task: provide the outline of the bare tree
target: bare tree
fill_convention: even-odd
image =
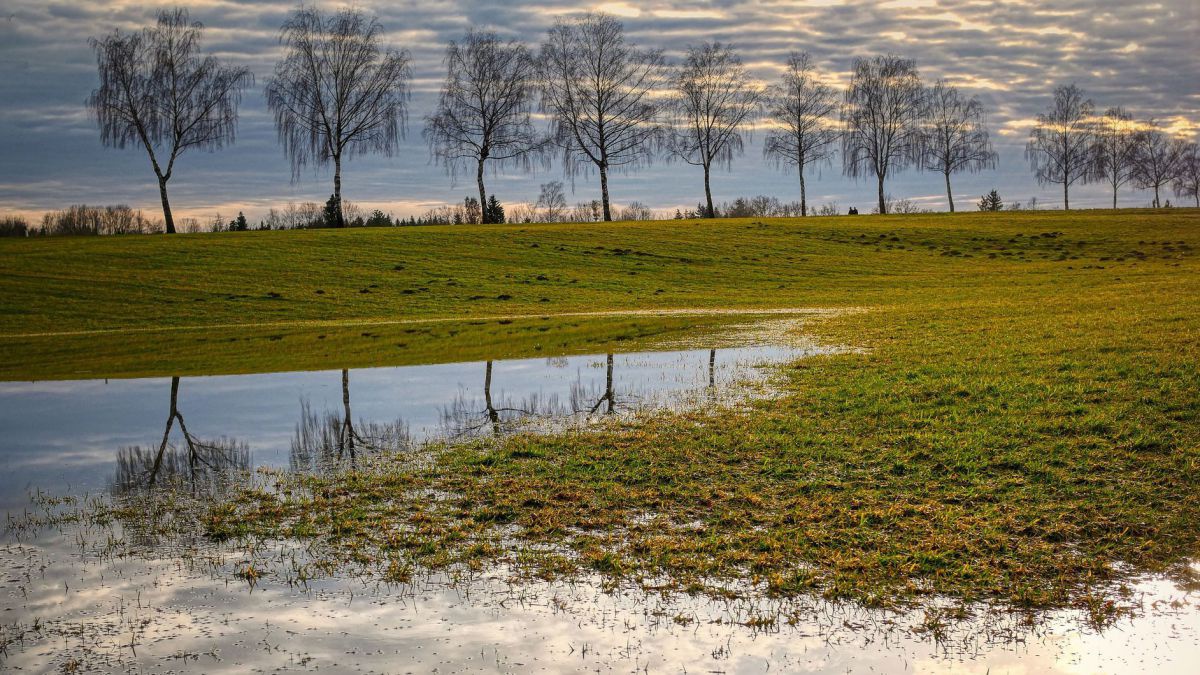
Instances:
[[[619,215],[619,220],[624,221],[646,221],[655,220],[655,215],[652,209],[643,203],[638,201],[633,201],[621,209]]]
[[[1043,114],[1039,114],[1026,148],[1025,154],[1040,185],[1059,184],[1063,185],[1064,209],[1069,209],[1069,186],[1076,182],[1088,180],[1092,152],[1094,104],[1073,84],[1056,88],[1051,109]]]
[[[1169,137],[1159,129],[1154,119],[1148,122],[1149,129],[1139,134],[1135,152],[1133,179],[1138,188],[1154,190],[1153,208],[1161,207],[1160,196],[1160,189],[1174,180],[1179,173],[1185,154],[1187,145],[1182,139]]]
[[[995,167],[997,158],[990,142],[982,105],[977,97],[966,98],[954,87],[939,79],[926,93],[920,138],[919,161],[922,169],[941,172],[944,176],[950,213],[955,211],[950,174],[961,171],[978,171]]]
[[[543,212],[542,221],[549,223],[561,222],[567,213],[567,205],[562,184],[559,180],[540,185],[540,193],[534,208]]]
[[[166,186],[173,175],[177,158],[190,148],[214,151],[234,142],[241,91],[254,82],[248,69],[222,66],[217,57],[200,55],[202,23],[191,21],[185,9],[159,12],[155,26],[126,36],[117,31],[101,39],[89,40],[96,53],[100,84],[87,99],[87,106],[98,121],[102,141],[105,146],[124,148],[129,144],[139,145],[146,150],[158,181],[167,234],[176,232]]]
[[[916,160],[920,137],[919,124],[923,106],[923,90],[914,61],[891,55],[870,58],[858,58],[854,61],[852,78],[846,94],[842,112],[843,131],[842,140],[843,168],[845,174],[855,178],[866,175],[876,177],[878,190],[878,209],[880,213],[888,213],[884,185],[888,176],[907,167]]]
[[[587,13],[572,21],[561,19],[550,29],[539,60],[543,108],[552,115],[551,135],[562,150],[565,172],[571,177],[594,166],[600,176],[604,220],[612,221],[608,182],[610,170],[627,171],[649,163],[662,140],[663,132],[660,119],[665,99],[654,94],[668,78],[662,53],[655,50],[640,50],[626,42],[622,23],[605,14]]]
[[[1094,137],[1092,141],[1092,160],[1090,164],[1090,180],[1107,182],[1112,188],[1113,196],[1113,209],[1117,208],[1117,200],[1119,187],[1132,179],[1137,150],[1139,143],[1140,132],[1131,115],[1122,108],[1114,107],[1108,109],[1094,125]]]
[[[758,111],[764,99],[764,90],[748,74],[740,59],[730,45],[713,42],[689,48],[682,67],[675,76],[675,94],[671,106],[676,119],[669,141],[670,155],[686,163],[703,168],[705,195],[707,207],[706,217],[715,217],[710,182],[712,166],[729,168],[734,157],[741,154],[744,148],[742,129]]]
[[[427,117],[424,135],[434,159],[444,165],[452,176],[469,165],[474,165],[481,204],[488,203],[484,180],[485,163],[491,160],[493,167],[517,167],[527,171],[532,167],[531,160],[542,156],[548,141],[538,134],[530,121],[535,81],[535,63],[526,47],[514,41],[502,42],[494,32],[470,30],[460,43],[450,42],[446,54],[447,75],[435,114]],[[485,208],[484,223],[490,221]]]
[[[768,94],[769,115],[776,126],[767,135],[763,149],[764,157],[772,158],[778,166],[796,168],[800,183],[800,209],[802,217],[807,215],[805,172],[807,166],[830,162],[834,153],[833,143],[838,139],[839,133],[832,123],[832,118],[837,109],[837,97],[834,88],[820,82],[815,73],[808,53],[794,53],[790,57],[780,83],[771,87]]]
[[[341,172],[343,159],[372,152],[393,155],[404,133],[411,77],[410,58],[406,50],[381,49],[380,43],[382,28],[378,20],[354,9],[344,9],[326,18],[314,7],[299,7],[281,28],[280,41],[287,50],[266,87],[267,105],[274,115],[278,136],[292,165],[294,179],[304,166],[334,164],[334,197],[337,203],[337,227],[345,226],[341,194]]]
[[[1195,142],[1187,144],[1179,168],[1178,174],[1172,182],[1172,187],[1177,197],[1193,197],[1196,201],[1196,207],[1200,209],[1200,148]]]

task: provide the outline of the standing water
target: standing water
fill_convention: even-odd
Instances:
[[[1069,611],[1052,615],[1035,629],[1015,618],[985,617],[933,635],[922,630],[917,617],[819,601],[717,600],[648,594],[631,588],[602,589],[601,579],[513,583],[503,568],[455,579],[436,577],[395,584],[336,576],[303,583],[246,583],[229,573],[239,565],[238,551],[213,544],[199,558],[123,541],[121,530],[70,523],[30,531],[20,526],[22,514],[47,502],[30,495],[120,494],[156,478],[267,467],[297,471],[330,471],[350,455],[410,451],[426,440],[453,442],[516,432],[586,427],[656,410],[735,405],[749,397],[771,395],[768,365],[804,358],[829,349],[763,345],[747,347],[611,354],[396,367],[230,376],[0,383],[0,507],[10,515],[0,554],[3,576],[0,663],[5,670],[181,671],[524,672],[632,671],[669,672],[1069,672],[1128,671],[1189,672],[1200,656],[1200,628],[1194,595],[1160,579],[1142,582],[1144,614],[1097,633]]]

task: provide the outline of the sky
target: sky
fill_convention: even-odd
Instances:
[[[443,49],[470,27],[485,27],[537,47],[556,18],[591,10],[619,16],[632,43],[664,50],[669,61],[679,62],[688,46],[714,40],[731,43],[754,75],[765,83],[776,81],[790,51],[809,51],[824,79],[844,86],[854,58],[889,53],[915,59],[923,81],[943,78],[983,102],[999,160],[997,169],[953,177],[957,208],[973,209],[980,195],[994,188],[1007,200],[1061,206],[1061,187],[1037,185],[1024,158],[1024,146],[1036,115],[1049,107],[1054,87],[1075,82],[1100,109],[1122,105],[1139,118],[1156,118],[1170,131],[1196,141],[1200,134],[1200,1],[1184,0],[1153,2],[1056,0],[1007,2],[919,0],[794,2],[779,0],[676,2],[657,0],[570,3],[559,0],[435,1],[358,0],[355,6],[380,17],[386,46],[410,50],[413,60],[413,90],[406,138],[395,156],[354,158],[343,169],[343,197],[361,206],[406,216],[461,199],[475,191],[472,180],[454,180],[431,162],[421,132],[444,78]],[[249,67],[257,82],[243,97],[236,144],[214,153],[192,151],[182,156],[169,186],[175,217],[231,219],[241,210],[253,221],[288,202],[324,201],[333,190],[330,171],[309,169],[293,180],[261,91],[281,53],[277,31],[295,3],[270,0],[199,0],[182,4],[132,0],[6,0],[0,8],[0,214],[17,213],[36,219],[41,212],[74,204],[128,204],[160,216],[157,185],[144,150],[105,148],[83,102],[99,82],[88,38],[150,26],[159,7],[184,6],[204,27],[204,49],[229,63]],[[695,206],[704,194],[698,167],[661,161],[646,169],[609,179],[614,205],[637,201],[665,211]],[[730,169],[713,174],[715,201],[766,193],[787,202],[799,199],[797,178],[764,161],[759,129]],[[507,204],[533,201],[542,182],[564,180],[571,203],[599,197],[598,176],[565,179],[557,162],[550,170],[490,176],[488,188]],[[874,203],[874,180],[845,178],[839,160],[809,178],[808,201],[812,206],[830,202],[867,211]],[[931,209],[945,210],[946,200],[941,174],[908,171],[889,181],[887,192]],[[1072,189],[1072,207],[1110,206],[1112,196],[1100,185]],[[1147,206],[1151,194],[1128,187],[1119,198],[1122,206]],[[337,10],[341,3],[320,2],[322,10]]]

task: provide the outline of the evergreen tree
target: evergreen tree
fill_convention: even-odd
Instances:
[[[231,220],[228,225],[228,231],[247,231],[249,228],[248,222],[243,212],[239,212],[238,216],[235,220]]]
[[[484,212],[484,217],[483,222],[488,223],[502,223],[506,222],[504,209],[493,193],[488,199]]]
[[[386,214],[377,208],[371,213],[370,217],[366,220],[365,225],[369,227],[387,227],[392,226],[393,222],[390,215]]]
[[[325,227],[338,227],[342,221],[340,204],[340,200],[336,194],[333,194],[326,203],[322,214],[322,218],[319,225]]]
[[[1000,211],[1003,207],[1003,202],[996,189],[992,189],[989,194],[982,196],[978,206],[979,211]]]

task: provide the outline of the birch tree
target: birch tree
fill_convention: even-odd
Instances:
[[[1189,143],[1185,148],[1177,176],[1172,182],[1172,188],[1177,197],[1191,197],[1196,200],[1196,207],[1200,209],[1200,147],[1195,143]]]
[[[1117,208],[1118,191],[1120,187],[1133,179],[1140,132],[1131,115],[1122,108],[1114,107],[1107,110],[1094,126],[1094,137],[1092,141],[1092,160],[1090,166],[1090,179],[1097,182],[1105,182],[1112,188],[1112,208]]]
[[[663,131],[661,120],[666,98],[656,95],[669,79],[661,51],[639,49],[626,41],[622,23],[607,14],[587,13],[573,20],[559,19],[550,30],[541,51],[539,65],[543,109],[552,116],[551,136],[561,149],[565,172],[571,177],[594,168],[600,175],[603,220],[612,221],[609,186],[609,172],[634,170],[651,162],[662,143]]]
[[[943,173],[950,213],[955,211],[950,174],[962,171],[974,172],[995,167],[997,158],[990,141],[982,105],[977,97],[966,98],[956,88],[939,80],[925,92],[925,107],[922,117],[918,156],[921,169]]]
[[[273,115],[280,142],[292,165],[294,180],[306,165],[334,165],[334,197],[337,207],[336,226],[346,226],[342,205],[342,162],[358,155],[376,152],[393,156],[405,131],[411,76],[409,52],[381,47],[382,28],[378,20],[355,9],[344,9],[326,17],[315,7],[301,7],[285,21],[279,38],[286,50],[266,88],[267,104]]]
[[[89,42],[96,54],[100,85],[87,99],[87,106],[99,124],[102,144],[111,147],[139,146],[146,151],[157,179],[167,234],[176,232],[167,187],[175,171],[177,158],[190,149],[214,151],[234,142],[242,90],[253,84],[253,75],[245,68],[225,66],[214,56],[203,56],[201,52],[202,23],[192,22],[186,9],[159,12],[155,26],[131,34],[113,33]]]
[[[547,142],[532,125],[531,116],[536,79],[535,63],[528,49],[515,41],[502,41],[494,32],[470,30],[461,42],[451,42],[446,52],[447,75],[434,113],[426,118],[424,136],[435,160],[445,166],[452,176],[467,168],[474,170],[481,205],[489,203],[484,181],[485,169],[489,161],[494,168],[514,167],[527,171],[532,168],[534,160],[544,158]],[[483,223],[490,222],[490,210],[483,209]]]
[[[923,107],[923,89],[914,61],[891,55],[869,58],[858,58],[854,61],[851,82],[846,93],[842,113],[843,132],[842,139],[843,171],[850,177],[872,176],[877,179],[878,213],[887,214],[885,182],[889,176],[912,165],[917,159],[920,142],[920,124]]]
[[[834,88],[819,81],[808,53],[792,53],[779,83],[768,90],[768,116],[774,126],[768,133],[764,143],[764,157],[771,159],[780,167],[795,168],[799,177],[801,216],[807,216],[805,172],[809,167],[831,162],[835,150],[834,143],[840,138],[833,119],[838,107],[837,95]]]
[[[1136,145],[1133,169],[1133,180],[1139,188],[1153,190],[1154,195],[1152,204],[1154,208],[1160,208],[1160,189],[1175,180],[1179,172],[1186,153],[1186,143],[1181,139],[1171,138],[1157,127],[1156,121],[1148,122],[1150,129],[1140,134]]]
[[[683,65],[676,75],[674,98],[672,104],[675,120],[673,131],[669,138],[669,150],[672,157],[703,170],[707,217],[715,217],[711,186],[711,173],[714,166],[730,168],[734,157],[744,152],[743,128],[757,113],[763,101],[764,91],[749,75],[733,48],[717,42],[689,48]]]
[[[1052,105],[1046,113],[1039,114],[1024,152],[1040,185],[1061,184],[1063,188],[1064,209],[1069,210],[1069,188],[1074,183],[1087,181],[1091,175],[1089,171],[1092,154],[1094,103],[1086,98],[1081,90],[1073,84],[1056,88]]]

